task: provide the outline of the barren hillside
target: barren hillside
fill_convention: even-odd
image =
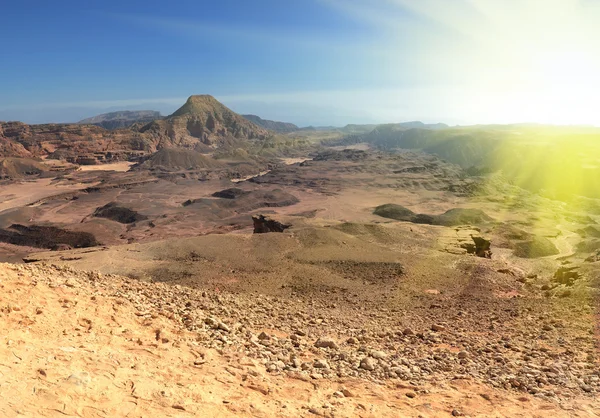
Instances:
[[[598,399],[562,389],[551,396],[534,396],[515,390],[495,389],[468,375],[448,369],[444,364],[471,364],[486,353],[467,352],[447,346],[447,333],[453,334],[456,324],[436,331],[371,329],[365,315],[366,331],[342,339],[336,332],[339,316],[320,301],[310,305],[263,296],[250,297],[222,294],[217,290],[198,291],[184,287],[144,283],[136,280],[53,267],[0,264],[0,285],[2,289],[0,323],[5,331],[0,349],[2,360],[0,367],[0,415],[8,417],[27,416],[144,417],[149,415],[170,417],[201,416],[325,416],[330,417],[463,416],[546,416],[594,417],[600,407]],[[429,379],[399,377],[428,367],[411,365],[411,352],[425,348],[437,354],[423,359],[432,371]],[[532,374],[561,376],[570,372],[553,361]],[[397,357],[391,347],[404,346],[405,355]],[[393,378],[385,377],[387,368],[398,376]]]

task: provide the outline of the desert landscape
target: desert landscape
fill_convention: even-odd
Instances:
[[[600,257],[599,128],[507,125],[463,127],[412,123],[315,129],[239,115],[210,96],[192,96],[170,117],[147,111],[96,117],[79,124],[33,125],[0,122],[0,251],[1,321],[5,330],[0,359],[1,416],[323,416],[328,417],[547,416],[594,417],[600,415],[600,332],[599,323]]]

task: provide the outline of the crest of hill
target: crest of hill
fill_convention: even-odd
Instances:
[[[78,124],[90,124],[100,126],[108,130],[125,128],[137,123],[147,123],[162,117],[159,111],[145,110],[139,111],[119,111],[107,113],[99,115],[79,121]]]
[[[256,115],[246,114],[248,115],[241,115],[246,119],[261,127],[275,132],[282,133],[288,133],[298,131],[299,127],[295,124],[283,122],[268,120],[263,119]]]
[[[154,141],[157,149],[169,147],[180,147],[200,149],[213,148],[219,148],[237,141],[254,140],[262,140],[271,136],[270,132],[256,125],[225,106],[210,95],[196,95],[188,98],[185,104],[174,113],[163,120],[156,120],[142,127],[140,132],[148,134]]]
[[[190,170],[195,170],[219,168],[223,165],[214,159],[193,150],[180,148],[163,148],[146,158],[142,163],[138,164],[136,168],[141,169],[162,169],[167,171]]]

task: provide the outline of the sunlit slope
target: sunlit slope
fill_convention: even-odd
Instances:
[[[353,138],[354,141],[362,140],[384,150],[416,149],[437,155],[448,161],[459,165],[473,173],[501,171],[505,177],[516,185],[535,192],[541,192],[549,197],[564,199],[577,195],[600,198],[600,129],[583,127],[555,127],[520,125],[463,127],[438,130],[416,129],[405,130],[397,125],[382,125],[360,138]]]
[[[548,135],[521,141],[515,140],[504,143],[487,156],[485,163],[488,167],[500,170],[517,185],[536,192],[540,192],[548,197],[560,199],[567,199],[578,195],[596,198],[600,198],[600,137],[596,135],[578,134]]]

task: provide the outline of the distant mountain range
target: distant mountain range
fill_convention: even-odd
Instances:
[[[109,130],[126,128],[136,123],[147,123],[162,117],[159,111],[145,110],[139,111],[119,111],[107,113],[84,119],[78,122],[78,124],[82,124],[97,125]]]
[[[254,115],[246,114],[248,115],[241,115],[248,120],[261,127],[275,132],[282,133],[287,133],[297,131],[300,129],[297,125],[290,123],[281,122],[263,119],[258,116]]]
[[[596,184],[600,174],[600,128],[573,126],[550,126],[526,124],[510,125],[482,125],[463,127],[449,127],[443,124],[426,124],[418,121],[376,125],[348,125],[341,128],[331,127],[303,128],[304,133],[288,136],[280,132],[296,125],[264,120],[254,116],[243,117],[208,95],[191,96],[174,114],[163,118],[156,112],[115,112],[88,119],[79,124],[53,124],[29,125],[19,122],[0,122],[0,158],[8,157],[34,159],[45,157],[81,164],[88,164],[145,158],[160,150],[178,148],[206,154],[216,154],[232,159],[245,159],[252,153],[274,156],[285,150],[293,150],[310,142],[300,138],[311,131],[331,130],[333,139],[322,145],[346,145],[366,143],[377,149],[395,152],[414,150],[434,154],[447,161],[462,166],[466,173],[481,173],[501,171],[515,184],[532,191],[549,190],[558,197],[566,196],[566,191],[576,183],[578,193],[583,196],[600,197]],[[163,164],[168,160],[201,165],[202,159],[194,154],[166,152],[157,156],[156,164]],[[6,175],[16,172],[35,172],[41,168],[30,162],[6,161],[3,167]],[[531,172],[524,172],[518,161],[538,162],[527,169]],[[107,123],[110,128],[126,122],[127,128],[104,129],[102,123]],[[571,177],[563,176],[564,171],[571,173]],[[156,117],[149,122],[143,118]]]
[[[40,158],[46,156],[83,164],[129,159],[135,157],[152,153],[163,148],[180,147],[206,152],[230,145],[242,146],[245,141],[260,141],[271,137],[276,134],[258,126],[229,109],[210,95],[197,95],[189,98],[184,105],[171,115],[163,118],[156,111],[132,111],[114,112],[86,119],[76,124],[52,124],[30,125],[19,122],[0,122],[0,157]]]

